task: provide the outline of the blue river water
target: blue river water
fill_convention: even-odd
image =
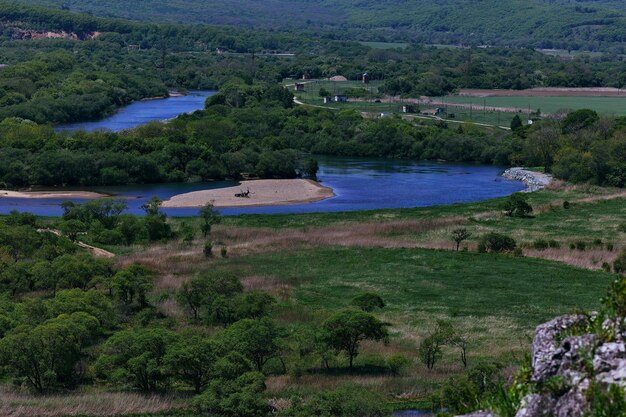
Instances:
[[[336,197],[312,203],[281,206],[233,208],[221,208],[220,212],[225,215],[322,212],[333,212],[390,208],[409,208],[477,201],[504,196],[525,189],[521,182],[503,179],[500,175],[503,169],[495,166],[438,163],[421,161],[318,157],[320,164],[318,178],[322,185],[332,188]],[[219,182],[160,184],[86,188],[86,190],[106,193],[125,200],[131,213],[142,214],[141,206],[154,195],[165,201],[177,194],[205,189],[237,186],[238,182],[230,181]],[[0,198],[0,213],[4,214],[14,210],[31,212],[35,214],[52,216],[62,214],[60,204],[67,199],[30,199]],[[170,216],[191,216],[199,213],[197,208],[169,208],[164,210]],[[85,202],[79,199],[72,199],[77,202]]]
[[[187,95],[162,99],[138,101],[122,108],[110,117],[97,121],[84,122],[61,125],[56,127],[56,131],[71,131],[80,130],[91,131],[99,129],[106,129],[114,131],[119,131],[131,128],[153,121],[159,121],[171,119],[183,113],[189,113],[204,108],[204,103],[207,97],[216,94],[216,91],[190,91]]]
[[[504,196],[525,189],[521,182],[506,180],[500,177],[503,167],[479,165],[440,163],[421,161],[350,158],[318,157],[320,168],[318,179],[323,185],[334,189],[335,197],[313,203],[282,206],[235,208],[223,208],[219,211],[225,215],[322,212],[333,212],[390,208],[409,208],[477,201]],[[150,121],[171,119],[182,113],[189,113],[204,107],[204,101],[215,91],[195,91],[186,96],[133,103],[108,118],[98,121],[59,126],[59,130],[87,130],[106,129],[118,131],[138,126]],[[142,214],[141,206],[154,195],[165,201],[175,195],[204,189],[236,186],[238,182],[230,181],[220,182],[161,184],[82,188],[82,190],[101,192],[126,201],[129,213]],[[46,216],[62,215],[60,204],[68,199],[21,199],[0,197],[0,215],[14,210]],[[198,209],[169,208],[164,210],[168,215],[180,216],[197,215]],[[72,199],[80,203],[86,200]]]

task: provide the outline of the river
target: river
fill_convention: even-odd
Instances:
[[[83,122],[60,125],[54,129],[58,131],[74,131],[79,130],[92,131],[100,129],[105,129],[115,131],[119,131],[132,128],[153,121],[162,121],[174,118],[179,115],[185,113],[190,113],[204,108],[204,104],[207,98],[217,93],[216,91],[190,91],[187,95],[170,97],[165,99],[144,100],[135,102],[118,110],[116,113],[111,116],[98,121]]]
[[[500,175],[503,168],[481,165],[438,163],[422,161],[394,160],[382,160],[366,158],[348,158],[318,157],[320,164],[318,179],[324,185],[333,189],[336,197],[312,203],[283,206],[232,208],[223,208],[219,211],[225,215],[324,212],[420,207],[477,201],[504,196],[524,189],[524,183],[503,179]],[[91,187],[82,189],[110,194],[126,200],[130,213],[141,214],[140,206],[154,195],[165,201],[174,195],[204,189],[238,185],[233,180],[219,182],[134,185],[111,187]],[[66,199],[30,199],[0,198],[0,212],[5,214],[13,210],[26,211],[45,216],[61,215],[60,204]],[[182,216],[196,215],[199,210],[188,208],[169,208],[165,210],[169,215]],[[79,203],[85,200],[75,199]]]
[[[232,208],[224,208],[219,211],[226,215],[325,212],[420,207],[477,201],[504,196],[524,189],[524,185],[518,181],[505,180],[500,175],[504,168],[494,166],[364,158],[318,157],[320,168],[318,179],[324,185],[333,189],[336,197],[312,203],[283,206]],[[181,113],[188,113],[203,108],[206,98],[216,93],[212,91],[195,91],[186,96],[137,102],[130,105],[104,120],[60,126],[59,130],[84,130],[107,129],[117,131],[134,127],[150,121],[170,119]],[[135,185],[112,187],[86,187],[81,189],[105,193],[125,200],[131,213],[142,214],[140,206],[153,196],[166,200],[177,194],[211,188],[217,188],[238,185],[233,180],[220,182]],[[5,214],[13,210],[23,211],[45,216],[54,216],[62,214],[60,204],[67,199],[30,199],[0,198],[0,213]],[[164,210],[170,215],[183,216],[197,215],[198,209],[180,209],[173,208]],[[72,201],[81,202],[85,200],[75,199]]]

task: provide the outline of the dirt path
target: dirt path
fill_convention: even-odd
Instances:
[[[116,256],[115,254],[106,250],[90,245],[80,241],[76,241],[75,244],[90,251],[94,257],[112,258]],[[47,232],[52,233],[58,236],[64,236],[59,230],[51,229],[39,229],[38,232]]]

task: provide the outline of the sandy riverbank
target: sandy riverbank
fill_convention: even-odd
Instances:
[[[18,191],[0,190],[0,198],[4,198],[45,199],[56,199],[60,198],[75,199],[94,199],[108,197],[107,195],[94,192],[80,191]]]
[[[276,206],[281,205],[302,204],[322,200],[335,196],[331,188],[325,187],[314,181],[301,179],[288,179],[286,180],[256,180],[244,181],[238,186],[216,189],[204,190],[176,195],[163,203],[163,207],[179,208],[200,207],[210,202],[216,207]],[[251,191],[249,198],[235,197],[235,194],[247,191]]]

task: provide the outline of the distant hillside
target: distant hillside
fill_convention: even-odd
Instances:
[[[22,3],[35,4],[110,17],[119,17],[142,21],[200,23],[249,27],[321,30],[330,28],[337,37],[377,41],[398,40],[431,43],[487,45],[503,45],[581,50],[610,50],[624,54],[626,38],[626,3],[621,0],[441,0],[436,1],[414,0],[155,0],[137,0],[129,8],[127,0],[21,0]]]

